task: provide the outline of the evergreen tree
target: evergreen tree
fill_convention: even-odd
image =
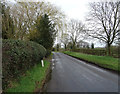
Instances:
[[[51,22],[47,14],[44,15],[38,18],[36,25],[37,32],[36,33],[34,37],[29,40],[31,40],[36,42],[44,46],[47,50],[51,50],[53,45],[55,36],[56,34],[55,30],[55,26],[56,25],[52,24],[52,20]]]
[[[94,49],[94,43],[92,43],[91,46],[92,49]]]
[[[59,44],[57,44],[57,48],[56,46],[57,51],[59,51]]]

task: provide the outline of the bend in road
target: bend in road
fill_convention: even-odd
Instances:
[[[62,53],[54,53],[52,65],[52,75],[51,79],[48,84],[47,88],[47,92],[118,92],[118,75],[105,70],[92,65],[86,63],[82,61],[69,56]]]

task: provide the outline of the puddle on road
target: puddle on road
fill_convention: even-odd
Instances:
[[[52,66],[52,71],[54,68],[54,66]]]
[[[53,70],[55,67],[55,63],[58,61],[56,59],[52,59],[52,65],[51,69]]]
[[[55,63],[59,60],[55,59],[52,59],[52,64],[54,62]]]

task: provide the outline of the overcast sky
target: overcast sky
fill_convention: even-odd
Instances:
[[[62,11],[64,11],[67,17],[72,18],[78,19],[82,21],[86,20],[85,19],[85,17],[88,11],[88,3],[91,1],[89,0],[45,0],[48,1],[56,5],[61,8]]]
[[[68,18],[73,18],[79,20],[80,20],[84,23],[85,23],[85,19],[87,15],[87,14],[89,11],[89,3],[92,2],[104,1],[106,0],[46,0],[44,1],[48,1],[53,4],[61,8],[61,10],[65,13]],[[100,43],[94,41],[95,47],[102,47],[104,46]],[[94,40],[89,40],[90,45],[93,41]],[[60,39],[56,40],[57,41]]]
[[[65,12],[66,16],[68,16],[70,18],[78,19],[82,21],[85,21],[85,18],[89,10],[89,2],[94,2],[103,1],[107,1],[105,0],[46,0],[44,1],[48,1],[55,5],[56,5],[61,8],[61,10]],[[110,0],[106,0],[108,1]]]
[[[62,9],[60,10],[63,11],[66,15],[67,17],[71,19],[72,18],[77,19],[75,20],[80,20],[84,23],[85,23],[85,19],[87,15],[87,14],[89,11],[89,3],[92,2],[105,1],[105,0],[45,0],[43,1],[47,1],[55,5],[56,6],[57,6]],[[23,2],[26,1],[32,1],[30,2],[38,1],[42,1],[40,0],[18,0]],[[97,44],[94,46],[98,46],[96,47],[101,46],[103,46],[101,44],[97,43],[98,44],[94,43]],[[92,43],[92,39],[91,41],[88,42],[91,43]],[[13,0],[7,0],[10,1],[15,1]],[[107,0],[108,1],[110,0]]]

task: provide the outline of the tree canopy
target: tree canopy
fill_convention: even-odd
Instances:
[[[63,28],[63,24],[65,24],[64,20],[65,18],[65,17],[64,13],[59,9],[60,8],[48,2],[46,2],[42,0],[39,2],[19,2],[16,0],[15,3],[12,4],[8,2],[6,2],[7,6],[8,8],[9,6],[9,11],[7,10],[5,10],[5,13],[7,13],[7,17],[9,15],[10,20],[10,24],[14,23],[14,28],[11,28],[15,30],[15,31],[14,35],[13,33],[14,39],[24,40],[28,40],[29,39],[29,35],[32,33],[33,35],[35,32],[35,28],[36,20],[41,16],[45,14],[47,14],[48,15],[50,20],[52,20],[52,24],[53,23],[55,24],[55,28],[57,31]],[[7,20],[6,16],[4,16],[5,20]],[[3,25],[4,27],[4,22],[6,21],[3,21]],[[9,22],[7,23],[5,24],[8,24]]]
[[[14,38],[15,31],[14,26],[13,20],[11,16],[10,15],[10,11],[9,6],[6,5],[8,4],[2,3],[0,4],[2,7],[2,12],[1,10],[2,14],[2,37],[3,39]]]
[[[98,39],[103,42],[106,43],[106,44],[108,48],[109,56],[110,54],[110,47],[113,43],[117,42],[119,38],[120,28],[119,29],[120,23],[120,14],[119,16],[120,10],[120,1],[116,2],[98,2],[90,3],[90,13],[87,20],[89,25],[88,25],[89,30],[87,30],[88,35],[94,38]]]
[[[55,28],[55,24],[53,24],[51,20],[50,20],[48,15],[47,14],[43,14],[45,15],[39,17],[37,21],[35,27],[36,25],[36,31],[35,36],[31,37],[30,36],[30,40],[34,41],[42,45],[47,49],[51,50],[52,46],[53,46],[54,40],[56,33]]]

